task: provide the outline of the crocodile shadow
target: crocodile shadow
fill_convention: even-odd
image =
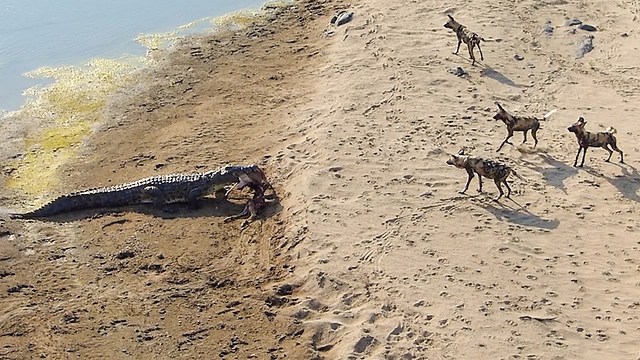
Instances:
[[[532,213],[513,200],[511,200],[517,207],[513,207],[501,202],[483,202],[477,205],[495,216],[498,221],[507,221],[511,223],[527,227],[533,227],[541,229],[551,230],[556,229],[559,225],[559,220],[550,220],[542,218],[539,216]],[[495,206],[496,203],[500,206]]]
[[[160,209],[155,207],[151,204],[130,205],[121,207],[85,209],[34,219],[28,221],[53,222],[63,223],[92,218],[97,218],[108,215],[132,212],[149,215],[158,218],[165,219],[190,218],[219,217],[225,218],[229,216],[236,215],[240,213],[244,210],[249,198],[235,198],[228,199],[218,200],[211,198],[198,199],[195,209],[186,204],[179,203],[166,205]],[[268,218],[280,212],[282,207],[279,201],[267,196],[267,201],[266,205],[259,213],[256,219],[263,219]]]

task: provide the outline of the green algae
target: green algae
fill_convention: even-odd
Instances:
[[[36,199],[45,195],[49,191],[60,186],[59,172],[62,166],[75,158],[79,147],[91,133],[94,126],[100,122],[109,97],[117,91],[132,83],[136,71],[152,63],[153,59],[149,57],[131,57],[117,59],[93,59],[83,66],[43,67],[25,74],[29,77],[51,79],[54,83],[45,87],[36,86],[26,91],[27,102],[13,119],[18,122],[22,119],[39,119],[43,126],[26,138],[24,155],[9,165],[14,169],[4,185],[9,188],[20,191]],[[135,40],[149,50],[165,49],[172,44],[203,26],[209,27],[213,31],[230,29],[235,30],[248,26],[259,16],[260,12],[243,10],[222,16],[205,18],[185,24],[169,32],[139,35]],[[291,1],[272,1],[267,3],[273,8],[286,7]]]
[[[75,157],[79,145],[90,135],[93,125],[100,121],[109,96],[131,82],[134,71],[140,67],[140,60],[128,59],[95,59],[80,67],[69,66],[61,67],[43,67],[26,74],[31,77],[54,79],[52,85],[42,88],[32,88],[27,91],[28,100],[21,110],[18,119],[35,118],[40,119],[44,125],[25,139],[25,154],[10,165],[16,169],[6,183],[6,187],[31,195],[40,195],[60,184],[58,173],[61,166]]]

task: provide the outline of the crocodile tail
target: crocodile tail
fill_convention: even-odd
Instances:
[[[19,214],[10,214],[10,218],[15,219],[25,219],[42,218],[73,211],[96,208],[103,207],[113,207],[131,204],[133,200],[124,194],[115,194],[112,192],[83,192],[73,194],[63,195],[37,209],[30,212]]]

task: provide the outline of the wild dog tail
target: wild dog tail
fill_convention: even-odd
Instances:
[[[528,181],[527,179],[523,177],[519,174],[512,168],[511,170],[511,174],[512,173],[518,178],[523,181],[527,182]]]
[[[617,131],[616,129],[612,127],[609,127],[604,131],[611,134],[615,134]]]
[[[472,33],[471,38],[475,43],[480,43],[482,41],[486,41],[485,39],[480,36],[476,33]]]
[[[557,109],[553,109],[543,116],[543,120],[545,120],[549,119],[550,116],[557,111]]]
[[[485,42],[502,42],[502,39],[498,38],[494,39],[495,38],[486,38],[486,39],[481,37],[477,37],[481,40]]]

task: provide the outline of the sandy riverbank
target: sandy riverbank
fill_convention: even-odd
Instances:
[[[293,268],[285,209],[274,207],[264,220],[243,228],[240,223],[222,224],[222,218],[241,209],[241,199],[227,204],[205,206],[198,212],[181,211],[170,216],[143,209],[88,218],[82,214],[62,219],[62,223],[2,221],[0,257],[0,320],[1,357],[21,359],[31,357],[154,358],[250,358],[305,358],[306,348],[297,346],[292,334],[300,328],[291,317],[280,316],[278,307],[291,296],[285,291],[278,294],[279,284]],[[142,74],[134,87],[113,99],[94,135],[75,151],[78,157],[56,169],[58,187],[47,187],[46,193],[22,194],[14,188],[3,189],[3,208],[31,209],[35,197],[46,199],[75,189],[109,185],[156,174],[214,168],[224,163],[261,163],[286,202],[288,192],[280,184],[286,173],[273,168],[272,160],[282,158],[285,145],[301,136],[291,124],[298,121],[296,110],[312,90],[312,76],[322,61],[319,50],[328,43],[321,35],[337,5],[331,2],[312,5],[304,2],[292,8],[274,11],[271,16],[236,34],[227,32],[214,36],[192,38],[179,45],[173,53],[155,53],[158,64],[152,71]],[[12,157],[22,151],[19,140],[4,148],[4,165],[15,166]],[[18,139],[31,130],[12,128]],[[13,170],[11,181],[20,181],[19,170]]]
[[[105,126],[82,148],[80,160],[64,167],[62,180],[67,188],[107,185],[159,173],[204,168],[224,162],[257,162],[266,169],[282,199],[280,206],[269,209],[265,218],[244,228],[220,220],[235,204],[212,205],[194,213],[184,211],[169,219],[151,210],[125,212],[55,224],[3,222],[0,265],[1,337],[5,356],[15,358],[41,354],[97,357],[117,353],[119,357],[161,356],[255,358],[519,359],[636,358],[639,350],[635,343],[640,328],[637,224],[640,181],[635,156],[640,128],[635,122],[640,65],[632,55],[639,34],[638,9],[634,2],[526,1],[494,3],[471,1],[462,8],[435,2],[369,0],[351,3],[355,18],[328,37],[322,35],[334,11],[346,5],[335,1],[303,3],[269,23],[217,39],[194,39],[145,80],[146,91],[115,103]],[[485,180],[485,194],[474,195],[475,179],[468,196],[457,194],[467,177],[464,171],[446,166],[448,155],[464,146],[470,153],[506,161],[529,181],[512,180],[513,200],[491,202],[496,190]],[[584,169],[571,167],[577,149],[575,139],[566,128],[583,115],[591,132],[614,126],[627,164],[605,163],[606,151],[590,149]],[[506,134],[504,124],[492,121],[497,100],[515,114],[542,115],[552,109],[559,109],[542,127],[536,151],[528,143],[494,152]],[[473,68],[463,51],[454,56],[455,35],[443,27],[447,12],[491,41],[482,44],[485,60]],[[589,33],[563,24],[574,16],[596,27],[593,51],[576,60],[576,48]],[[470,74],[461,78],[448,72],[459,65]],[[548,20],[554,32],[542,32]]]

